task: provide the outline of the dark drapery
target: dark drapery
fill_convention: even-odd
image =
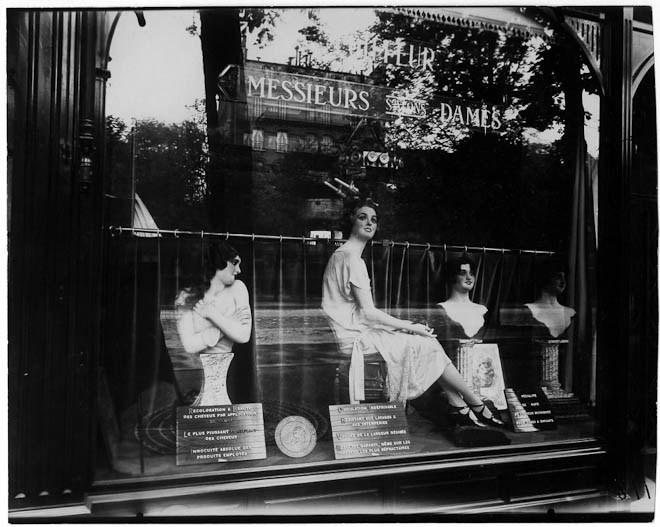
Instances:
[[[253,330],[250,343],[234,346],[235,355],[228,374],[228,393],[233,403],[262,402],[267,435],[284,415],[304,415],[320,424],[319,437],[328,432],[327,406],[336,403],[335,371],[344,357],[339,354],[334,337],[320,306],[324,267],[340,241],[264,236],[226,235],[227,241],[237,249],[242,259],[240,279],[247,285],[253,314]],[[109,296],[103,364],[110,400],[106,406],[114,415],[119,441],[137,442],[142,456],[147,453],[136,431],[168,408],[189,404],[201,388],[203,373],[197,354],[185,353],[177,332],[174,300],[181,289],[200,283],[204,247],[219,236],[202,233],[184,235],[160,230],[157,237],[136,236],[125,230],[110,239],[108,288]],[[363,254],[371,279],[376,306],[402,318],[436,325],[439,312],[435,305],[448,297],[440,276],[448,259],[467,253],[476,262],[476,284],[472,301],[488,306],[486,340],[499,343],[506,377],[512,382],[529,377],[532,350],[518,328],[507,327],[500,318],[504,308],[516,306],[533,299],[534,268],[540,256],[532,251],[383,242],[369,244]]]

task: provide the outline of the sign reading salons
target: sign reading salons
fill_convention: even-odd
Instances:
[[[245,95],[248,105],[256,115],[295,121],[314,121],[317,114],[335,115],[340,118],[351,116],[392,120],[400,117],[418,120],[432,118],[440,126],[477,128],[483,131],[498,131],[503,125],[502,107],[464,100],[445,98],[431,106],[424,100],[407,96],[400,91],[381,86],[355,82],[347,79],[297,74],[282,70],[267,64],[251,63],[242,69]]]

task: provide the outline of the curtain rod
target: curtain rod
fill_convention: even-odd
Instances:
[[[321,238],[298,236],[270,235],[203,231],[160,229],[132,227],[111,226],[107,228],[113,236],[125,234],[133,234],[137,236],[142,233],[151,237],[159,237],[166,235],[176,238],[180,236],[205,238],[205,237],[226,239],[233,238],[260,240],[299,241],[304,242],[326,240]],[[554,255],[554,251],[523,249],[514,249],[461,245],[439,244],[408,242],[397,242],[389,240],[379,240],[370,242],[374,245],[414,247],[418,248],[452,250],[477,251],[499,253],[528,253],[542,255]],[[340,243],[347,240],[341,239],[327,239],[331,242]]]

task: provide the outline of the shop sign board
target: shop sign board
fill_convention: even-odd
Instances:
[[[407,453],[411,448],[411,441],[408,436],[407,421],[403,402],[393,402],[389,403],[376,403],[345,405],[329,405],[329,410],[335,455],[335,459],[342,459],[383,456],[395,456]]]
[[[408,96],[405,92],[387,87],[350,81],[342,78],[298,74],[257,63],[252,63],[242,68],[245,96],[248,104],[263,111],[271,118],[298,120],[301,116],[315,122],[315,114],[329,114],[390,120],[398,118],[425,119],[433,117],[440,126],[478,128],[485,131],[496,131],[502,128],[504,119],[502,106],[489,105],[476,101],[447,98],[435,100],[433,107],[425,100]]]
[[[178,407],[176,423],[176,465],[186,465],[232,461],[240,461],[266,458],[263,412],[261,403],[212,406]]]

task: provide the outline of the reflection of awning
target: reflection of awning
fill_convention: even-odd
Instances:
[[[497,31],[503,31],[524,36],[545,36],[544,26],[523,13],[524,8],[514,7],[421,7],[419,8],[396,8],[397,11],[410,15],[432,20],[442,23],[461,27]]]
[[[151,229],[158,230],[158,227],[148,209],[137,193],[135,193],[133,223],[132,227],[139,229]],[[161,236],[156,233],[134,232],[135,236],[146,237],[152,237]]]

